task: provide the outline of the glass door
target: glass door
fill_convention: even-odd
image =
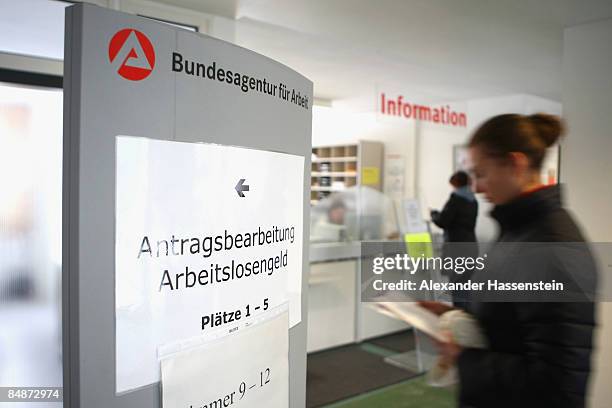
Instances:
[[[0,387],[62,387],[61,272],[62,251],[61,247],[62,209],[61,205],[62,165],[62,89],[32,87],[0,83],[0,317]],[[0,407],[29,407],[28,403],[9,403],[4,400]],[[37,407],[62,407],[61,403],[36,403]]]

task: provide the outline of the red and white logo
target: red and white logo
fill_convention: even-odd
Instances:
[[[134,81],[139,81],[144,79],[149,76],[155,65],[155,53],[154,48],[150,40],[141,32],[134,29],[127,28],[119,31],[114,35],[109,44],[109,59],[112,65],[123,78]]]

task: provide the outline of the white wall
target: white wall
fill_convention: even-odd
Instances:
[[[442,208],[452,190],[447,180],[453,172],[453,147],[467,142],[470,135],[481,123],[493,116],[504,113],[515,113],[528,114],[536,112],[544,112],[560,115],[562,106],[557,102],[528,95],[514,95],[465,101],[461,104],[468,116],[468,128],[459,128],[424,122],[416,125],[414,120],[377,115],[374,110],[376,95],[373,93],[369,96],[347,102],[335,103],[333,107],[315,107],[313,111],[313,146],[352,143],[360,139],[384,142],[386,154],[401,154],[405,159],[404,198],[418,197],[425,219],[429,217],[428,208]],[[497,231],[495,223],[488,215],[491,206],[479,197],[480,213],[477,225],[477,236],[480,241],[489,241],[495,238]]]
[[[385,144],[385,154],[400,154],[406,159],[404,190],[405,196],[414,196],[414,180],[415,170],[411,165],[414,161],[414,138],[415,130],[413,121],[408,121],[404,123],[393,121],[383,121],[373,111],[361,111],[345,107],[330,107],[314,106],[313,111],[313,129],[312,140],[313,146],[319,146],[350,143],[354,143],[359,140],[379,141]]]
[[[612,206],[612,184],[610,180],[612,173],[612,82],[611,78],[612,66],[612,19],[565,29],[563,72],[563,98],[564,110],[569,126],[569,135],[562,147],[561,179],[568,184],[568,195],[569,207],[577,216],[590,239],[599,242],[612,242],[612,218],[609,213]],[[596,342],[597,350],[594,357],[595,375],[591,382],[591,406],[597,408],[608,408],[612,400],[612,388],[609,381],[612,375],[612,303],[602,303],[598,314],[599,328]],[[604,273],[600,277],[609,279],[609,273]]]
[[[377,115],[374,111],[375,107],[375,92],[369,97],[365,97],[346,102],[337,103],[332,107],[315,107],[313,111],[313,131],[312,140],[314,146],[353,143],[360,140],[371,140],[384,142],[386,154],[401,154],[405,159],[404,198],[414,197],[418,198],[425,218],[429,217],[428,208],[442,208],[452,190],[447,180],[453,172],[453,146],[465,144],[474,130],[483,122],[493,116],[505,113],[531,114],[537,112],[543,112],[561,115],[561,104],[547,99],[522,94],[470,100],[459,104],[468,114],[468,128],[459,128],[424,122],[416,125],[414,120]],[[488,214],[492,207],[479,196],[480,211],[475,233],[479,240],[485,242],[495,239],[498,227]]]

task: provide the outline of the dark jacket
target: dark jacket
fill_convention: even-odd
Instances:
[[[532,407],[545,408],[584,407],[590,368],[593,332],[595,322],[593,302],[483,302],[471,301],[466,307],[467,311],[477,318],[489,341],[489,349],[465,349],[458,358],[460,383],[460,406],[475,408]],[[559,185],[542,189],[521,197],[507,204],[495,207],[491,214],[500,224],[499,248],[503,243],[566,242],[584,242],[584,238],[572,218],[562,206]],[[570,272],[553,268],[544,260],[542,275],[556,277],[560,274]],[[591,281],[596,282],[595,269],[573,272],[593,274]],[[495,278],[495,270],[486,272]],[[593,260],[587,248],[588,258]]]
[[[444,234],[445,242],[476,242],[475,232],[476,220],[478,212],[478,204],[476,200],[470,200],[452,192],[449,199],[441,211],[432,211],[431,216],[432,220],[436,225],[444,230]]]

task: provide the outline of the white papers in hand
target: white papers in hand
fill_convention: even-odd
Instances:
[[[370,305],[376,310],[388,316],[405,322],[435,339],[441,341],[447,341],[440,332],[439,321],[439,317],[433,313],[414,302],[377,302]]]

